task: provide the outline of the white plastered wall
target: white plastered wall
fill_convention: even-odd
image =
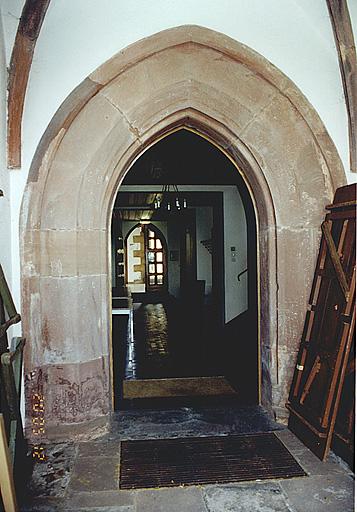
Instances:
[[[0,199],[0,262],[3,268],[7,281],[11,283],[11,224],[10,201],[10,174],[6,165],[6,67],[4,39],[2,22],[0,18],[0,189],[4,194]]]
[[[225,300],[226,322],[227,323],[248,309],[248,272],[243,273],[238,282],[237,276],[248,267],[247,240],[247,222],[242,199],[236,187],[227,187],[224,193],[224,247],[225,269]],[[231,247],[235,247],[235,252],[231,251]]]
[[[198,24],[226,34],[251,47],[269,60],[289,77],[301,90],[317,111],[336,145],[345,167],[348,181],[356,181],[356,176],[348,172],[348,139],[347,118],[336,50],[325,0],[232,0],[194,0],[161,0],[120,2],[113,0],[78,0],[71,2],[51,1],[36,47],[25,104],[23,124],[22,170],[9,171],[11,215],[13,220],[11,227],[12,239],[12,287],[18,307],[20,284],[18,221],[23,191],[27,178],[28,170],[38,142],[56,110],[72,90],[97,67],[123,48],[140,39],[167,28],[185,24]],[[8,64],[24,0],[2,0],[2,12],[5,37],[6,59]],[[354,0],[348,0],[352,19],[356,20],[356,8]]]

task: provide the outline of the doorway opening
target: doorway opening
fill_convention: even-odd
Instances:
[[[115,408],[145,400],[184,399],[215,397],[229,397],[242,404],[259,404],[260,364],[259,360],[256,220],[252,200],[243,179],[229,158],[210,142],[192,131],[183,129],[172,133],[154,144],[133,164],[120,187],[115,200],[112,221],[113,372]],[[184,207],[174,208],[181,202]]]
[[[167,245],[163,234],[160,229],[152,224],[147,224],[148,221],[142,221],[135,226],[131,230],[127,235],[125,239],[126,275],[126,285],[131,294],[138,293],[164,294],[167,290],[168,273],[167,270]]]

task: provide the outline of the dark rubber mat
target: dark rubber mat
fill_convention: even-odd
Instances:
[[[226,436],[132,441],[121,442],[120,489],[152,488],[234,482],[265,479],[298,477],[307,475],[281,441],[272,433],[237,435]]]

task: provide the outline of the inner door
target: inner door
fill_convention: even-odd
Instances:
[[[157,228],[151,224],[149,225],[144,225],[145,248],[146,268],[146,288],[148,292],[167,291],[167,254],[165,241],[164,237],[158,228]]]

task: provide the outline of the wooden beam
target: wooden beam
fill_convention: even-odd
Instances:
[[[335,270],[337,278],[346,302],[348,302],[349,298],[349,288],[345,274],[343,268],[341,264],[340,257],[338,253],[327,221],[322,222],[322,231],[328,248],[329,254]]]
[[[351,172],[357,172],[357,70],[356,51],[351,22],[346,0],[326,0],[328,7],[338,53],[339,63],[345,98],[348,118],[349,134],[350,158],[350,168]]]
[[[36,43],[50,0],[26,0],[19,23],[11,58],[8,83],[8,115],[7,126],[8,168],[17,168],[21,167],[21,134],[23,110],[29,75]]]

